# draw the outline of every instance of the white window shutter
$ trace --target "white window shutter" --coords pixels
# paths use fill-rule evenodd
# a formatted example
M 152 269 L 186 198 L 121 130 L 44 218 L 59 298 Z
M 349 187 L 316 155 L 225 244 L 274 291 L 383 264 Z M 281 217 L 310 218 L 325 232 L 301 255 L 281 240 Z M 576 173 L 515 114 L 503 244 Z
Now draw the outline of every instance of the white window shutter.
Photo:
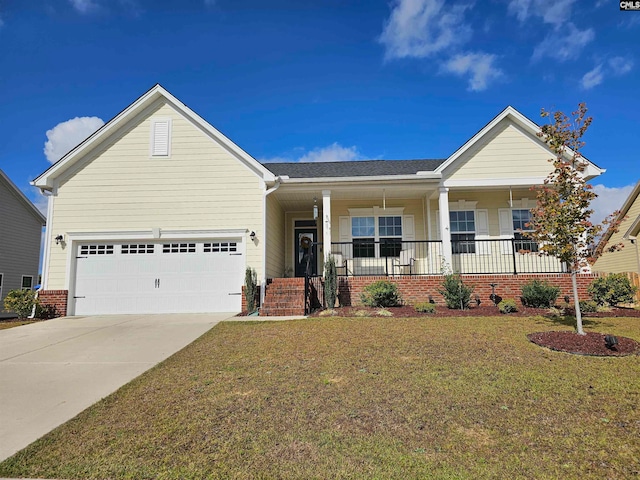
M 512 249 L 512 244 L 510 240 L 504 240 L 513 237 L 513 222 L 512 218 L 511 209 L 502 208 L 498 210 L 499 216 L 500 235 L 502 239 L 501 244 L 501 250 L 503 254 L 510 254 Z
M 475 212 L 476 240 L 485 240 L 489 239 L 489 231 L 488 210 L 484 209 L 477 209 Z M 491 242 L 476 242 L 476 251 L 478 254 L 487 255 L 491 254 Z
M 410 241 L 415 241 L 415 224 L 413 215 L 404 215 L 402 221 L 403 221 L 402 230 L 403 236 L 403 240 Z
M 351 217 L 347 216 L 339 216 L 339 236 L 340 242 L 351 242 Z M 352 258 L 352 249 L 350 245 L 341 245 L 340 248 L 341 251 L 346 258 Z
M 165 119 L 163 120 L 155 120 L 152 125 L 153 130 L 152 133 L 152 156 L 169 156 L 170 132 L 171 123 L 170 119 Z

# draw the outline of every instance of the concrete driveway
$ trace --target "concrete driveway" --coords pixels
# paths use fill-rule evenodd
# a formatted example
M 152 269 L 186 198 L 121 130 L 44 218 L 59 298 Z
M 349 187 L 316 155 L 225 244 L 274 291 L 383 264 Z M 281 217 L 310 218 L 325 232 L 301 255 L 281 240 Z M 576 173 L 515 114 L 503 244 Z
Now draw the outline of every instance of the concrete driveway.
M 190 343 L 221 321 L 234 314 L 120 315 L 61 318 L 0 331 L 0 461 L 8 457 L 120 387 Z

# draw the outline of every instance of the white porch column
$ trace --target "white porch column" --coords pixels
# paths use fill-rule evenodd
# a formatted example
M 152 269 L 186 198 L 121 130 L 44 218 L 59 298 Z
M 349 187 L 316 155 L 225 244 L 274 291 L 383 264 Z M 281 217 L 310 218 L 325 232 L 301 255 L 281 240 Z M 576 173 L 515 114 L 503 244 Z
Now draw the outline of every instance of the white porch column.
M 324 260 L 327 260 L 331 253 L 331 190 L 322 190 L 323 208 L 322 212 L 323 224 L 323 252 Z
M 445 261 L 449 268 L 452 268 L 452 250 L 450 226 L 448 188 L 444 187 L 440 187 L 439 192 L 439 221 L 442 244 L 442 254 Z

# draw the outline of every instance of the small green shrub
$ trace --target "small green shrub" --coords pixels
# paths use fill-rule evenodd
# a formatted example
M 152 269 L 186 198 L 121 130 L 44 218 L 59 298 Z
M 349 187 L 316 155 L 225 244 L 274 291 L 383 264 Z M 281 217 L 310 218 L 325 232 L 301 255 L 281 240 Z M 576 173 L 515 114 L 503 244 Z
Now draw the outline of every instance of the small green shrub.
M 583 300 L 579 302 L 581 312 L 586 313 L 590 313 L 597 312 L 598 308 L 598 304 L 594 301 L 588 300 Z
M 55 306 L 53 305 L 36 303 L 35 317 L 43 320 L 55 318 L 59 315 Z
M 335 260 L 333 256 L 329 256 L 325 264 L 324 268 L 325 272 L 324 273 L 325 277 L 324 282 L 324 291 L 326 303 L 327 308 L 334 308 L 337 297 L 337 272 L 336 267 Z
M 322 310 L 319 314 L 321 316 L 335 316 L 337 315 L 337 311 L 336 310 L 331 308 L 331 309 Z
M 370 315 L 368 310 L 358 310 L 353 314 L 357 317 L 367 317 Z
M 471 299 L 471 295 L 474 289 L 473 287 L 465 285 L 459 275 L 449 274 L 445 275 L 441 290 L 438 290 L 444 297 L 447 307 L 451 309 L 468 309 Z
M 636 287 L 632 285 L 628 277 L 624 274 L 611 274 L 604 277 L 600 277 L 594 280 L 588 287 L 588 292 L 595 302 L 600 305 L 616 305 L 622 303 L 632 303 L 634 295 L 637 289 Z
M 522 298 L 522 302 L 524 306 L 535 308 L 549 308 L 553 306 L 560 292 L 560 288 L 538 280 L 532 280 L 521 287 Z
M 256 310 L 256 296 L 258 291 L 257 286 L 257 274 L 255 270 L 251 267 L 247 267 L 245 274 L 245 294 L 247 310 L 250 314 Z
M 361 296 L 361 300 L 364 305 L 371 307 L 390 307 L 399 306 L 402 301 L 401 295 L 399 293 L 396 284 L 386 280 L 380 280 L 366 286 Z
M 419 302 L 414 305 L 416 312 L 422 313 L 426 313 L 431 314 L 435 313 L 436 309 L 435 305 L 429 302 Z
M 518 310 L 516 302 L 514 299 L 503 299 L 498 305 L 499 312 L 505 314 L 517 312 Z
M 392 317 L 393 315 L 393 313 L 388 310 L 384 309 L 385 308 L 381 308 L 376 311 L 376 315 L 386 317 Z
M 32 313 L 33 307 L 39 303 L 35 295 L 37 293 L 32 290 L 28 290 L 17 289 L 8 292 L 4 300 L 4 306 L 5 310 L 17 314 L 20 319 L 26 318 Z

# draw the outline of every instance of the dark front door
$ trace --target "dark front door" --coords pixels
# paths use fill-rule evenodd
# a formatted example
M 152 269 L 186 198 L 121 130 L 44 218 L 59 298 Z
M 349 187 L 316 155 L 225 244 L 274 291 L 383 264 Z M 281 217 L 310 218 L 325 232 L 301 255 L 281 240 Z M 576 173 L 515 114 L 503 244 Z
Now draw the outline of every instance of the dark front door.
M 317 275 L 317 228 L 296 228 L 294 231 L 294 242 L 296 255 L 295 262 L 295 277 L 303 277 L 307 268 L 307 264 L 309 267 L 309 273 L 312 275 Z

